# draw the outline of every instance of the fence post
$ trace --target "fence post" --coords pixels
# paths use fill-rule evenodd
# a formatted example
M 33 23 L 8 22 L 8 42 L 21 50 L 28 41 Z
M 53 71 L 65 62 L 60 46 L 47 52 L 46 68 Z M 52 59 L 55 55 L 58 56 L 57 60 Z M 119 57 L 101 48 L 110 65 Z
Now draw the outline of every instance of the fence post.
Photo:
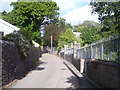
M 74 50 L 73 58 L 76 58 L 77 51 L 76 53 L 77 47 L 77 42 L 75 40 L 74 44 L 74 48 L 73 46 Z
M 84 62 L 85 74 L 87 69 L 86 60 L 87 59 L 86 56 L 87 56 L 86 53 L 86 47 L 84 47 L 84 60 L 85 64 Z
M 86 47 L 84 47 L 84 59 L 86 59 Z
M 78 58 L 79 53 L 77 48 L 76 53 L 76 58 Z
M 91 56 L 91 60 L 93 57 L 93 52 L 92 45 L 90 45 Z
M 95 58 L 96 60 L 98 55 L 97 50 L 97 46 L 95 46 Z
M 68 46 L 69 45 L 64 45 L 64 58 L 65 60 L 65 56 Z

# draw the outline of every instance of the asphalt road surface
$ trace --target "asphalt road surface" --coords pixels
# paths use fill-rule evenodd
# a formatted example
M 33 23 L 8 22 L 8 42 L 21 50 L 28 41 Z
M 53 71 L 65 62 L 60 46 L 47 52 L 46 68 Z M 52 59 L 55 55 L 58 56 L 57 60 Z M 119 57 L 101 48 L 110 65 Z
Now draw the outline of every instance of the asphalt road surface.
M 12 85 L 10 88 L 80 88 L 80 85 L 77 77 L 68 69 L 64 63 L 64 61 L 58 57 L 54 55 L 48 54 L 43 54 L 42 60 L 41 61 L 38 67 L 26 76 L 26 77 Z

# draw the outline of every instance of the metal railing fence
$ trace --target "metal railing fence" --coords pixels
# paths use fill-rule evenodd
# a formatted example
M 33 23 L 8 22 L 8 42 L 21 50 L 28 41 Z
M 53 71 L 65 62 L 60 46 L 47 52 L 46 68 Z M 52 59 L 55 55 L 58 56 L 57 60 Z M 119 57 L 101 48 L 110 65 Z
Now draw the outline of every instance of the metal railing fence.
M 90 44 L 86 47 L 82 47 L 78 49 L 79 48 L 70 48 L 66 49 L 65 54 L 76 54 L 74 58 L 81 59 L 92 59 L 90 60 L 95 59 L 97 59 L 109 61 L 113 61 L 118 62 L 118 58 L 120 58 L 120 36 L 118 35 L 114 35 L 116 36 L 112 36 L 108 38 L 107 38 L 95 43 Z

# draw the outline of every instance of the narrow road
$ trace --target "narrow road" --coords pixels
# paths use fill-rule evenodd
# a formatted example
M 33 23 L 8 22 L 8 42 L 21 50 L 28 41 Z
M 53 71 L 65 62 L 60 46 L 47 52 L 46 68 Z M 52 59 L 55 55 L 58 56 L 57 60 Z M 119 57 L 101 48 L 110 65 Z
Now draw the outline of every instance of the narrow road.
M 80 88 L 79 82 L 77 77 L 75 76 L 74 75 L 66 66 L 64 63 L 64 61 L 58 57 L 54 55 L 48 54 L 43 54 L 43 56 L 39 66 L 35 69 L 37 70 L 34 70 L 30 73 L 24 78 L 18 82 L 12 85 L 10 88 Z

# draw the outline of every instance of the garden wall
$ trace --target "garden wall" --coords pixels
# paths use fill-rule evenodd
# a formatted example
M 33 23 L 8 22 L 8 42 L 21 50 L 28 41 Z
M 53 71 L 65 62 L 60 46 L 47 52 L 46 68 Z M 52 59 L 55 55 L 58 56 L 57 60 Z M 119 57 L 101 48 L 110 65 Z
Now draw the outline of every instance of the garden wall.
M 41 55 L 40 48 L 38 47 L 31 47 L 30 50 L 30 54 L 26 57 L 28 58 L 21 58 L 19 52 L 18 53 L 18 48 L 16 46 L 13 42 L 1 41 L 0 40 L 0 44 L 2 44 L 2 60 L 0 60 L 2 63 L 2 85 L 0 86 L 3 86 L 9 83 L 14 80 L 14 79 L 23 77 L 26 73 L 33 69 L 34 69 L 35 65 L 36 65 L 36 61 L 38 61 L 38 60 Z
M 65 59 L 69 62 L 73 64 L 76 68 L 76 69 L 80 71 L 80 59 L 73 58 L 73 54 L 65 54 L 64 59 Z
M 74 55 L 70 54 L 67 54 L 65 55 L 62 53 L 61 52 L 59 56 L 65 59 L 74 65 L 80 72 L 80 73 L 84 73 L 85 76 L 95 84 L 99 87 L 104 88 L 118 88 L 120 84 L 119 82 L 120 78 L 119 78 L 120 76 L 118 71 L 119 67 L 118 66 L 119 64 L 114 62 L 110 62 L 99 60 L 94 60 L 86 59 L 88 60 L 82 59 L 76 59 L 72 57 Z
M 118 77 L 118 64 L 112 62 L 98 61 L 99 60 L 91 61 L 90 60 L 86 62 L 86 67 L 87 65 L 86 69 L 87 67 L 86 72 L 86 76 L 96 84 L 101 87 L 104 88 L 118 88 L 119 82 L 118 84 L 119 80 L 118 78 L 120 77 L 119 75 Z

